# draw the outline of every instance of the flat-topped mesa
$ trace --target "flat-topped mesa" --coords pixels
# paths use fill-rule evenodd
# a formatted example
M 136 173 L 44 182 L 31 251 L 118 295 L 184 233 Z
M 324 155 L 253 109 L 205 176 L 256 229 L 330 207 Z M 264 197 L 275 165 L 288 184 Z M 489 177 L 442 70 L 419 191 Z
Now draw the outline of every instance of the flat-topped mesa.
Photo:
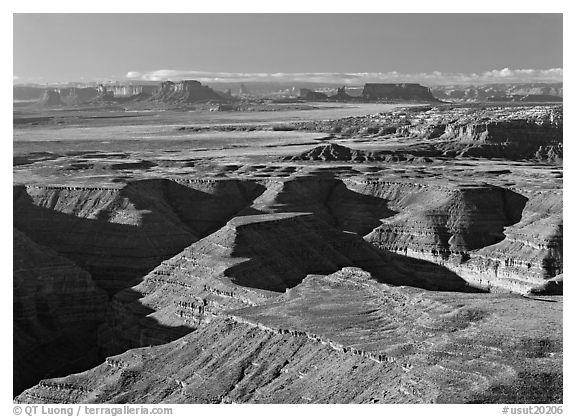
M 306 88 L 301 88 L 300 91 L 299 97 L 302 99 L 310 101 L 323 101 L 328 99 L 328 97 L 325 93 L 314 91 L 310 89 Z
M 208 101 L 225 101 L 229 100 L 229 97 L 225 97 L 219 94 L 207 86 L 202 85 L 201 83 L 195 80 L 183 80 L 178 82 L 166 81 L 162 83 L 160 88 L 151 98 L 152 101 L 160 101 L 169 104 L 177 104 L 194 103 Z
M 377 83 L 366 83 L 362 92 L 362 98 L 369 100 L 401 100 L 434 102 L 438 101 L 432 94 L 429 88 L 416 83 L 403 83 L 399 84 Z
M 71 106 L 86 103 L 98 96 L 98 93 L 96 89 L 92 87 L 80 88 L 82 87 L 70 87 L 68 88 L 61 88 L 57 89 L 61 99 L 65 104 Z

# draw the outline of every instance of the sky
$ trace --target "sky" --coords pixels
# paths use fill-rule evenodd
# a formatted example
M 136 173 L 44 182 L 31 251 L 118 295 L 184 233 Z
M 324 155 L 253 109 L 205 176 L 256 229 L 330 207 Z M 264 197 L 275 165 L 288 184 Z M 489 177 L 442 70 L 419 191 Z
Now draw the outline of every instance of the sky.
M 425 84 L 533 81 L 562 81 L 562 14 L 13 14 L 14 83 L 50 83 L 78 81 L 197 79 L 203 82 L 218 81 L 311 81 L 359 84 L 363 82 L 392 81 L 421 82 Z

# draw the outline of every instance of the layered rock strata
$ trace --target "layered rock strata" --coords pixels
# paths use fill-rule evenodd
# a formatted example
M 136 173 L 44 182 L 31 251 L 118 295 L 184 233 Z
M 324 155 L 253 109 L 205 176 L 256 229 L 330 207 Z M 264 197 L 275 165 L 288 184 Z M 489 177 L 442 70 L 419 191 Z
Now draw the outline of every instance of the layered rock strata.
M 105 293 L 97 287 L 87 272 L 49 248 L 38 245 L 18 230 L 13 230 L 13 294 L 14 324 L 13 347 L 14 374 L 13 387 L 16 394 L 36 383 L 41 378 L 60 376 L 86 369 L 99 363 L 99 357 L 96 345 L 96 328 L 104 319 L 107 298 Z
M 562 403 L 561 373 L 562 349 L 561 302 L 546 303 L 510 296 L 431 292 L 403 287 L 396 288 L 377 283 L 370 274 L 355 268 L 345 268 L 329 276 L 309 276 L 299 285 L 268 304 L 231 311 L 183 338 L 161 346 L 137 349 L 107 359 L 105 363 L 84 373 L 43 381 L 17 398 L 17 402 L 32 403 L 77 402 L 108 403 L 381 403 L 459 403 L 470 402 L 533 403 Z
M 430 89 L 419 84 L 407 83 L 397 84 L 366 83 L 362 92 L 362 98 L 369 100 L 397 100 L 420 101 L 438 101 L 431 93 Z
M 491 290 L 503 290 L 524 293 L 543 286 L 553 293 L 561 293 L 561 284 L 550 280 L 562 272 L 562 200 L 561 193 L 553 191 L 528 194 L 529 198 L 509 190 L 492 186 L 424 187 L 389 203 L 400 214 L 383 220 L 383 224 L 365 236 L 366 240 L 381 248 L 408 256 L 431 261 L 447 267 L 466 280 L 470 285 Z M 378 184 L 365 185 L 357 184 L 359 190 L 373 194 Z
M 14 187 L 14 225 L 40 243 L 73 260 L 90 272 L 99 286 L 112 293 L 128 286 L 133 279 L 140 278 L 164 260 L 174 255 L 193 242 L 217 229 L 236 213 L 249 205 L 262 189 L 257 183 L 237 181 L 193 181 L 143 180 L 116 187 L 53 186 L 35 185 Z
M 367 243 L 357 235 L 336 230 L 314 215 L 307 214 L 282 213 L 239 217 L 233 219 L 219 231 L 193 244 L 178 255 L 164 262 L 144 278 L 143 283 L 120 292 L 114 297 L 107 323 L 100 331 L 100 343 L 108 354 L 134 347 L 165 342 L 192 330 L 229 309 L 262 303 L 277 293 L 298 285 L 308 273 L 331 273 L 345 266 L 358 266 L 372 272 L 377 279 L 394 285 L 411 285 L 426 288 L 453 291 L 467 291 L 471 290 L 461 278 L 435 265 L 411 264 L 410 260 L 389 256 Z
M 183 104 L 214 100 L 219 101 L 226 101 L 227 99 L 213 90 L 209 87 L 203 85 L 199 82 L 194 80 L 182 80 L 184 81 L 175 82 L 167 81 L 162 83 L 159 90 L 153 94 L 150 100 L 171 104 Z

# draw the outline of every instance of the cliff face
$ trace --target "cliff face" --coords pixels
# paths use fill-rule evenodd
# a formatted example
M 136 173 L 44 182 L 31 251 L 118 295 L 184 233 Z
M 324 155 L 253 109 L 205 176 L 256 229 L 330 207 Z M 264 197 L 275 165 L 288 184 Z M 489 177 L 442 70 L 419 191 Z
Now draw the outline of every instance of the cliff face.
M 508 190 L 491 186 L 459 186 L 461 187 L 427 188 L 414 195 L 399 215 L 385 220 L 383 225 L 374 230 L 366 239 L 382 247 L 396 251 L 411 250 L 445 258 L 461 254 L 493 244 L 504 239 L 504 227 L 519 222 L 527 198 Z
M 383 220 L 383 224 L 365 236 L 366 240 L 381 248 L 408 256 L 431 261 L 444 266 L 453 271 L 473 286 L 497 291 L 502 290 L 525 293 L 544 287 L 551 293 L 562 293 L 561 282 L 552 282 L 555 276 L 562 273 L 562 197 L 560 192 L 540 192 L 523 195 L 497 187 L 487 186 L 483 187 L 451 187 L 445 188 L 423 187 L 399 196 L 397 200 L 391 194 L 390 208 L 400 212 L 396 216 Z M 389 195 L 395 187 L 375 183 L 350 187 L 358 191 Z
M 217 229 L 234 214 L 250 204 L 260 191 L 258 184 L 238 181 L 206 181 L 178 182 L 166 180 L 142 180 L 120 187 L 14 186 L 14 225 L 40 243 L 73 260 L 89 271 L 100 287 L 112 293 L 124 288 L 135 278 L 142 277 L 162 261 L 174 255 L 193 242 Z
M 100 332 L 100 343 L 109 355 L 134 347 L 170 341 L 231 308 L 238 308 L 261 303 L 276 293 L 298 285 L 307 274 L 333 272 L 344 266 L 358 266 L 372 272 L 376 278 L 384 282 L 447 290 L 467 290 L 466 283 L 455 275 L 429 266 L 410 266 L 408 261 L 402 266 L 397 265 L 399 261 L 388 257 L 356 235 L 340 232 L 311 214 L 285 213 L 237 217 L 217 232 L 193 244 L 181 253 L 164 262 L 145 277 L 142 283 L 115 295 L 107 324 Z
M 42 378 L 64 375 L 82 370 L 97 364 L 99 359 L 96 347 L 96 328 L 104 319 L 107 298 L 105 293 L 96 287 L 89 273 L 47 247 L 39 246 L 18 230 L 13 230 L 13 264 L 14 354 L 14 390 L 16 395 Z
M 521 83 L 505 84 L 499 83 L 497 84 L 488 84 L 479 86 L 469 85 L 449 85 L 432 87 L 432 91 L 435 96 L 443 100 L 458 101 L 544 101 L 552 102 L 562 100 L 563 92 L 563 83 Z
M 430 89 L 419 84 L 409 84 L 405 83 L 401 84 L 392 84 L 366 83 L 362 92 L 362 98 L 369 100 L 397 100 L 420 101 L 439 101 L 431 94 Z
M 480 123 L 472 122 L 464 124 L 455 123 L 446 125 L 445 131 L 441 138 L 450 140 L 455 139 L 459 142 L 452 145 L 444 146 L 445 150 L 452 148 L 460 152 L 460 156 L 504 157 L 510 159 L 537 159 L 552 162 L 557 162 L 563 158 L 563 132 L 562 125 L 558 123 L 539 123 L 529 120 L 507 120 L 505 121 L 492 121 Z
M 144 397 L 148 403 L 462 403 L 470 402 L 533 403 L 562 403 L 561 373 L 562 349 L 561 303 L 542 303 L 509 296 L 432 292 L 411 288 L 395 288 L 379 283 L 368 273 L 356 268 L 345 268 L 329 276 L 309 275 L 303 282 L 267 304 L 230 311 L 186 336 L 164 345 L 131 350 L 83 373 L 44 381 L 20 395 L 15 401 L 26 403 L 86 402 L 97 403 L 139 403 Z
M 300 91 L 299 97 L 302 99 L 312 101 L 324 101 L 328 99 L 328 97 L 325 93 L 319 92 L 314 91 L 306 88 L 301 88 Z
M 67 105 L 78 105 L 87 103 L 91 100 L 97 97 L 98 93 L 97 88 L 88 87 L 86 88 L 73 87 L 69 88 L 62 88 L 58 90 L 58 91 L 63 102 Z
M 180 104 L 193 103 L 213 100 L 218 101 L 226 101 L 227 99 L 220 95 L 210 88 L 201 84 L 200 82 L 193 80 L 185 80 L 176 83 L 169 81 L 163 82 L 160 88 L 151 98 L 152 101 L 157 101 L 169 104 Z
M 51 90 L 45 90 L 41 98 L 35 105 L 39 107 L 44 107 L 61 106 L 65 104 L 62 100 L 60 95 L 57 91 Z
M 394 161 L 395 156 L 401 161 L 406 160 L 410 154 L 414 157 L 483 158 L 502 158 L 512 160 L 534 160 L 556 164 L 562 162 L 563 154 L 563 121 L 562 106 L 531 106 L 471 108 L 461 107 L 438 107 L 422 106 L 403 109 L 395 112 L 325 121 L 304 122 L 296 124 L 293 128 L 328 133 L 345 137 L 376 137 L 380 136 L 412 139 L 404 144 L 400 144 L 392 151 L 371 152 L 364 160 Z M 313 155 L 294 155 L 293 160 L 309 159 L 314 160 Z M 363 160 L 360 156 L 358 162 Z

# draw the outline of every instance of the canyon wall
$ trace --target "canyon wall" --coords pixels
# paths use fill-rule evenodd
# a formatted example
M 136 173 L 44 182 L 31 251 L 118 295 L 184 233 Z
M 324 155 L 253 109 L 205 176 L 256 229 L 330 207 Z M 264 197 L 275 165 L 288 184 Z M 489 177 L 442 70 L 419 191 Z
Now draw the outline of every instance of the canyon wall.
M 529 397 L 532 403 L 562 403 L 561 373 L 557 370 L 562 361 L 561 305 L 496 295 L 431 292 L 407 287 L 397 288 L 378 283 L 372 275 L 357 268 L 345 268 L 329 276 L 309 275 L 302 283 L 264 304 L 231 311 L 199 326 L 195 332 L 163 345 L 130 350 L 120 355 L 107 358 L 103 364 L 85 372 L 63 378 L 44 380 L 18 397 L 16 402 L 29 403 L 88 402 L 93 403 L 139 403 L 143 398 L 150 403 L 454 403 L 481 402 L 522 403 Z M 514 315 L 519 308 L 522 312 L 522 320 Z
M 14 327 L 13 345 L 14 349 L 14 390 L 16 394 L 36 383 L 41 378 L 60 376 L 85 369 L 99 363 L 99 355 L 96 346 L 96 328 L 104 320 L 107 298 L 105 293 L 97 287 L 87 272 L 49 248 L 38 245 L 18 230 L 13 229 L 13 293 Z

